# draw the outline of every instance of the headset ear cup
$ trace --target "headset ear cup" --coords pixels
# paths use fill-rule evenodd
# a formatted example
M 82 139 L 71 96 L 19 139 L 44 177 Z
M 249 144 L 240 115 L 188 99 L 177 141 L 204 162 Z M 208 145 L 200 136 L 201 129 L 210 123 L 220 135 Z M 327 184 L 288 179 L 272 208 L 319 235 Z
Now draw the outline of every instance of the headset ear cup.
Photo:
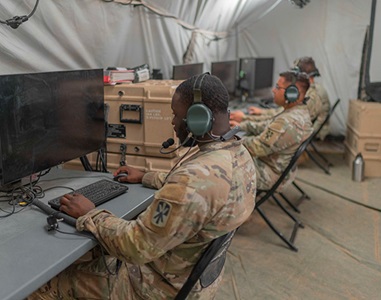
M 191 105 L 187 112 L 186 124 L 188 129 L 194 136 L 199 137 L 210 131 L 212 127 L 213 115 L 210 109 L 205 105 L 201 103 L 198 103 Z
M 298 89 L 297 86 L 292 84 L 293 85 L 288 86 L 285 90 L 285 97 L 288 103 L 292 103 L 298 100 L 300 94 Z

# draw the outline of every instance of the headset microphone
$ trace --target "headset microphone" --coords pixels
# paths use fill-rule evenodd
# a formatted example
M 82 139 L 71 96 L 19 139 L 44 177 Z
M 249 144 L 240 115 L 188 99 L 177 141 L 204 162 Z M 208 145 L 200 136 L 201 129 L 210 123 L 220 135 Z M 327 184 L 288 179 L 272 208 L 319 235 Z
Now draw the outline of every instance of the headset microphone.
M 166 149 L 173 145 L 174 143 L 174 139 L 172 138 L 168 138 L 170 139 L 166 139 L 168 140 L 162 143 L 162 148 Z
M 174 144 L 174 140 L 171 138 L 170 138 L 166 141 L 162 143 L 162 148 L 160 149 L 160 153 L 163 154 L 169 154 L 174 152 L 180 148 L 186 145 L 190 140 L 193 136 L 193 134 L 191 133 L 189 133 L 185 140 L 177 147 L 173 150 L 166 152 L 162 150 L 165 149 L 169 147 Z M 192 142 L 192 147 L 194 143 L 195 142 Z

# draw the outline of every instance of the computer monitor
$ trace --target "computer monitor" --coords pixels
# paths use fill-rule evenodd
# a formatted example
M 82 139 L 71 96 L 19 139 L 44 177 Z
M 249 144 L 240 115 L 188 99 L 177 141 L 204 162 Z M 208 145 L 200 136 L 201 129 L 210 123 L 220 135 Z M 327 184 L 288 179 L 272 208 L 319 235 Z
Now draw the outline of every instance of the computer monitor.
M 203 63 L 193 63 L 195 64 L 190 64 L 174 65 L 173 68 L 173 80 L 185 80 L 195 75 L 198 75 L 203 73 Z
M 231 61 L 212 62 L 211 67 L 211 74 L 217 76 L 222 82 L 225 86 L 229 93 L 229 94 L 234 95 L 236 90 L 237 80 L 237 61 L 233 60 Z
M 38 172 L 43 171 L 67 161 L 80 157 L 102 148 L 105 142 L 104 96 L 103 89 L 103 69 L 93 69 L 91 70 L 83 70 L 7 75 L 0 75 L 0 188 L 20 182 L 24 178 Z
M 249 97 L 253 97 L 255 90 L 267 88 L 271 87 L 273 84 L 273 74 L 274 58 L 240 58 L 239 77 L 239 88 L 247 91 Z

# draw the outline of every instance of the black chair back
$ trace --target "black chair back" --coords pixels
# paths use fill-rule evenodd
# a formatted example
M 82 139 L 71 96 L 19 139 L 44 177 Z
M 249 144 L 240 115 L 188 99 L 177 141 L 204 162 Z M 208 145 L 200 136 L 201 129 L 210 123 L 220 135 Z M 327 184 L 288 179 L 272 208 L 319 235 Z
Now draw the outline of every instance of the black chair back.
M 230 245 L 236 230 L 234 230 L 212 241 L 193 268 L 191 273 L 187 280 L 176 296 L 174 300 L 185 300 L 188 295 L 196 283 L 202 276 L 205 270 L 210 267 L 215 269 L 213 270 L 219 274 L 223 267 L 225 262 L 227 249 Z M 211 279 L 209 278 L 205 278 L 204 281 L 209 281 L 210 285 L 214 280 L 215 278 Z

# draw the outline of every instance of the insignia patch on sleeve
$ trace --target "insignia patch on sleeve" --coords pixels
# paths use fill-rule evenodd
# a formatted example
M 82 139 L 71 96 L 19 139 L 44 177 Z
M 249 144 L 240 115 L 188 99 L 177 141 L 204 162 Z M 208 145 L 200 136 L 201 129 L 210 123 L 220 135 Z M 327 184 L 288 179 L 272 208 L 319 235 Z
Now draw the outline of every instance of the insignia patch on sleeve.
M 265 144 L 271 147 L 275 144 L 285 131 L 284 122 L 281 120 L 277 120 L 270 124 L 266 130 L 260 135 L 260 140 Z
M 269 141 L 273 135 L 275 133 L 272 131 L 268 130 L 265 135 L 264 139 L 267 141 Z
M 168 203 L 163 201 L 159 201 L 155 210 L 155 211 L 152 216 L 151 223 L 156 226 L 160 227 L 164 227 L 165 226 L 167 222 L 172 208 L 171 204 Z

